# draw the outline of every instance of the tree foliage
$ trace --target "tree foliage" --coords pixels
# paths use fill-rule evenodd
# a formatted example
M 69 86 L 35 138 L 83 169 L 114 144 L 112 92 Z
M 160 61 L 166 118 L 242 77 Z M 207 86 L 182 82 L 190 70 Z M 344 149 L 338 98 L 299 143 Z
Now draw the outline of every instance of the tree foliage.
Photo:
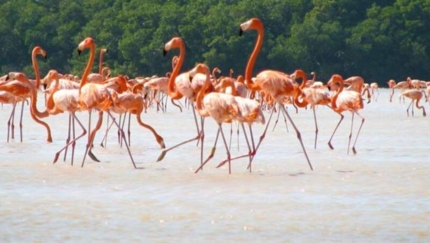
M 252 17 L 259 17 L 265 25 L 265 37 L 263 46 L 256 63 L 254 74 L 265 69 L 275 69 L 290 73 L 299 67 L 309 73 L 314 70 L 321 80 L 326 80 L 335 72 L 347 77 L 360 74 L 368 83 L 376 81 L 385 86 L 387 79 L 403 80 L 408 76 L 424 80 L 430 75 L 430 64 L 426 46 L 430 44 L 430 34 L 427 30 L 430 24 L 430 2 L 423 0 L 285 0 L 240 0 L 236 1 L 226 0 L 74 0 L 1 0 L 0 31 L 1 50 L 0 67 L 2 72 L 22 70 L 32 76 L 30 53 L 34 46 L 39 45 L 50 53 L 47 61 L 41 61 L 40 66 L 43 75 L 50 69 L 56 69 L 63 73 L 81 74 L 85 66 L 87 53 L 81 58 L 76 53 L 77 44 L 87 36 L 94 37 L 98 48 L 109 48 L 105 58 L 105 65 L 110 67 L 114 74 L 126 74 L 130 76 L 141 76 L 162 75 L 171 70 L 171 58 L 178 53 L 174 51 L 163 58 L 162 50 L 165 43 L 175 36 L 182 36 L 187 46 L 183 70 L 191 69 L 196 62 L 204 62 L 213 67 L 219 67 L 226 76 L 231 67 L 237 75 L 242 74 L 256 39 L 255 30 L 238 37 L 239 24 Z M 97 71 L 97 58 L 93 71 Z

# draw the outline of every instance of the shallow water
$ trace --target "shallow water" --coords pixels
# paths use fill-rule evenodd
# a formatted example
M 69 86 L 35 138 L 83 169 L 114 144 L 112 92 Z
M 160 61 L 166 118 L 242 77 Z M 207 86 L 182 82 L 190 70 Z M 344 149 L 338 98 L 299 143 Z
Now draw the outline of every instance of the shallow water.
M 267 135 L 254 161 L 252 174 L 247 171 L 247 158 L 232 162 L 232 174 L 228 175 L 228 165 L 216 170 L 215 166 L 227 156 L 220 142 L 214 158 L 200 173 L 194 175 L 194 171 L 199 165 L 199 149 L 194 142 L 169 152 L 162 162 L 155 162 L 161 150 L 151 134 L 132 120 L 131 151 L 139 169 L 134 170 L 126 150 L 118 145 L 116 128 L 109 133 L 107 148 L 99 147 L 106 126 L 96 135 L 94 153 L 103 162 L 97 163 L 87 158 L 84 168 L 80 168 L 85 146 L 85 139 L 78 141 L 75 154 L 75 166 L 70 166 L 70 157 L 53 165 L 54 153 L 63 146 L 67 135 L 67 114 L 44 119 L 51 126 L 54 143 L 46 143 L 46 131 L 31 119 L 26 105 L 23 124 L 24 142 L 19 142 L 18 115 L 15 120 L 15 139 L 6 143 L 6 122 L 10 112 L 10 105 L 4 105 L 0 112 L 3 129 L 0 145 L 1 160 L 0 167 L 0 242 L 7 242 L 218 242 L 430 242 L 430 157 L 428 153 L 429 119 L 416 110 L 414 117 L 408 117 L 405 110 L 408 104 L 399 103 L 396 97 L 388 103 L 388 90 L 382 90 L 377 102 L 371 102 L 360 112 L 366 119 L 356 147 L 358 154 L 347 154 L 348 136 L 352 117 L 348 112 L 333 141 L 334 150 L 329 149 L 327 142 L 340 116 L 325 107 L 317 107 L 319 133 L 317 149 L 313 148 L 315 126 L 311 110 L 300 110 L 297 115 L 290 106 L 290 114 L 300 130 L 314 170 L 310 170 L 290 122 L 287 131 L 282 117 L 273 132 L 273 120 Z M 170 146 L 196 135 L 192 112 L 186 109 L 181 113 L 174 107 L 169 106 L 166 114 L 152 110 L 142 116 L 142 120 L 153 126 Z M 209 118 L 206 123 L 205 157 L 209 152 L 216 134 L 216 126 Z M 239 138 L 240 152 L 237 148 L 236 125 L 233 125 L 232 155 L 238 155 L 247 152 L 243 137 Z M 258 123 L 254 129 L 257 141 L 264 127 Z M 88 113 L 80 113 L 79 117 L 86 125 Z M 359 122 L 357 118 L 354 124 L 354 138 Z M 224 131 L 229 135 L 230 125 L 225 124 Z M 43 106 L 40 96 L 39 105 Z

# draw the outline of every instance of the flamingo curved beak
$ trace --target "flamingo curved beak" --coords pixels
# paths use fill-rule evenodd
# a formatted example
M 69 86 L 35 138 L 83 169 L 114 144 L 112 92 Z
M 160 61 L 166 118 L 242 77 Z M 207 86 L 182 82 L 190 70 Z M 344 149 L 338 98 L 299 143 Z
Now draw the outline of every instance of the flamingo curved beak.
M 240 27 L 239 29 L 239 36 L 242 36 L 243 32 L 243 31 Z

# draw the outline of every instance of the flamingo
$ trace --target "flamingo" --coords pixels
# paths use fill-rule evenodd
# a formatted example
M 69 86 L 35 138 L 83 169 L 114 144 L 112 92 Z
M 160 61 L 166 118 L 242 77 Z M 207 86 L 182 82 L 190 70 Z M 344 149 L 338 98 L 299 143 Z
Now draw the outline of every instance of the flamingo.
M 373 81 L 370 85 L 371 92 L 371 96 L 373 97 L 376 102 L 377 100 L 377 99 L 379 96 L 379 88 L 378 83 L 374 82 Z M 375 92 L 377 92 L 377 96 L 375 96 Z
M 33 97 L 37 94 L 35 88 L 30 82 L 24 73 L 16 72 L 10 72 L 7 78 L 12 80 L 0 86 L 0 91 L 6 91 L 15 96 L 20 97 L 26 97 L 28 94 L 31 98 L 31 103 L 30 112 L 31 116 L 35 121 L 43 126 L 47 129 L 47 141 L 52 142 L 51 130 L 48 124 L 38 119 L 33 110 L 33 106 L 35 107 L 36 98 Z
M 307 82 L 305 73 L 301 70 L 296 70 L 295 74 L 295 78 L 302 78 L 302 83 L 297 89 L 296 95 L 294 97 L 294 103 L 299 107 L 307 107 L 308 104 L 310 104 L 313 111 L 314 120 L 315 126 L 315 133 L 314 148 L 316 149 L 317 145 L 318 129 L 315 107 L 317 105 L 326 105 L 330 104 L 330 95 L 328 91 L 324 89 L 318 88 L 313 88 L 311 84 L 309 87 L 304 87 L 310 82 Z M 299 96 L 303 96 L 303 101 L 299 101 Z
M 239 112 L 233 118 L 240 123 L 242 128 L 249 152 L 247 154 L 236 157 L 236 158 L 249 157 L 249 161 L 248 168 L 251 173 L 252 171 L 252 166 L 253 154 L 255 150 L 255 144 L 252 129 L 252 124 L 257 123 L 265 124 L 265 118 L 261 108 L 261 104 L 258 101 L 244 97 L 242 97 L 236 89 L 236 82 L 231 78 L 224 78 L 220 83 L 221 87 L 224 88 L 228 87 L 231 91 L 231 94 L 236 102 Z M 198 172 L 209 159 L 213 157 L 215 150 L 216 144 L 220 130 L 218 132 L 215 142 L 215 144 L 208 159 L 195 171 Z M 252 147 L 250 146 L 248 137 L 245 130 L 244 126 L 245 122 L 248 125 Z M 219 167 L 229 161 L 227 160 L 218 165 Z M 239 75 L 237 79 L 243 79 L 243 76 Z
M 10 134 L 11 131 L 12 135 L 12 139 L 14 139 L 14 127 L 15 129 L 14 122 L 14 118 L 16 106 L 18 102 L 22 102 L 21 112 L 20 125 L 20 136 L 21 140 L 20 140 L 22 143 L 22 118 L 24 107 L 24 99 L 15 96 L 5 91 L 0 91 L 0 103 L 5 104 L 12 104 L 12 110 L 7 123 L 8 128 L 7 137 L 7 142 L 9 142 Z
M 177 63 L 174 68 L 169 80 L 168 87 L 168 95 L 173 99 L 179 99 L 185 96 L 188 100 L 192 101 L 195 99 L 196 95 L 201 88 L 204 81 L 205 75 L 198 73 L 201 75 L 195 75 L 190 83 L 190 77 L 189 72 L 185 72 L 178 75 L 184 61 L 185 55 L 185 46 L 182 38 L 178 37 L 173 37 L 170 41 L 166 43 L 163 50 L 163 54 L 166 55 L 166 53 L 172 49 L 179 49 L 179 58 Z M 165 157 L 166 153 L 176 148 L 185 144 L 196 140 L 199 141 L 205 139 L 202 135 L 204 121 L 203 123 L 203 117 L 201 121 L 202 127 L 200 131 L 195 112 L 194 104 L 192 105 L 192 109 L 196 127 L 197 131 L 197 136 L 173 146 L 167 149 L 163 150 L 159 157 L 158 156 L 157 162 L 161 161 Z M 213 85 L 207 88 L 213 91 Z M 203 162 L 203 156 L 201 153 L 201 162 Z
M 306 83 L 306 87 L 317 88 L 324 88 L 324 86 L 323 82 L 319 81 L 315 81 L 316 77 L 316 73 L 313 71 L 311 72 L 312 78 L 312 79 L 307 81 Z
M 349 150 L 351 141 L 353 124 L 354 118 L 354 114 L 357 114 L 362 120 L 361 124 L 359 128 L 352 148 L 353 153 L 356 154 L 355 144 L 356 144 L 358 137 L 365 120 L 357 111 L 363 109 L 363 100 L 359 92 L 352 90 L 344 90 L 344 81 L 340 75 L 336 74 L 332 76 L 332 77 L 328 83 L 328 85 L 339 84 L 339 88 L 335 94 L 331 98 L 331 106 L 334 111 L 341 115 L 341 118 L 338 123 L 332 134 L 328 143 L 329 146 L 332 150 L 333 148 L 331 141 L 335 133 L 342 121 L 345 116 L 341 113 L 345 111 L 349 111 L 352 113 L 351 130 L 349 136 L 348 148 L 347 153 L 349 153 Z
M 88 62 L 81 80 L 79 92 L 79 98 L 78 103 L 80 107 L 80 110 L 88 110 L 91 114 L 91 109 L 95 109 L 99 111 L 98 121 L 95 128 L 91 132 L 88 137 L 88 141 L 85 152 L 81 167 L 85 166 L 84 165 L 86 155 L 88 154 L 93 160 L 98 161 L 92 154 L 91 150 L 96 132 L 99 130 L 102 124 L 103 116 L 103 111 L 106 111 L 115 123 L 118 128 L 125 142 L 126 147 L 134 168 L 137 168 L 132 156 L 123 131 L 112 115 L 109 110 L 113 103 L 110 91 L 109 92 L 108 86 L 113 84 L 108 83 L 104 85 L 100 84 L 91 83 L 87 83 L 88 75 L 92 66 L 94 61 L 95 51 L 95 45 L 94 40 L 90 37 L 86 37 L 78 46 L 78 51 L 79 55 L 84 49 L 90 49 L 90 54 Z M 125 85 L 126 82 L 123 76 L 118 76 L 118 79 Z M 89 123 L 88 127 L 90 127 L 91 119 L 89 119 Z
M 396 83 L 395 80 L 391 79 L 387 82 L 387 83 L 392 90 L 390 97 L 390 102 L 392 102 L 392 98 L 394 94 L 394 90 L 397 89 L 401 89 L 403 92 L 403 90 L 412 88 L 412 86 L 410 82 L 410 79 L 405 81 L 403 81 Z M 399 96 L 399 103 L 400 101 L 400 100 L 402 96 Z
M 45 127 L 47 131 L 47 142 L 52 142 L 51 130 L 48 124 L 38 119 L 40 118 L 44 118 L 49 115 L 47 111 L 41 112 L 37 109 L 37 92 L 40 86 L 40 77 L 39 68 L 37 62 L 37 55 L 41 55 L 47 58 L 47 53 L 39 46 L 35 46 L 32 51 L 32 62 L 33 68 L 35 72 L 36 79 L 34 84 L 30 82 L 25 74 L 16 72 L 11 72 L 6 78 L 6 80 L 13 79 L 8 82 L 2 83 L 0 86 L 0 91 L 6 91 L 20 99 L 25 99 L 29 97 L 31 98 L 30 107 L 30 114 L 33 120 Z M 22 125 L 20 122 L 20 128 L 22 131 Z M 22 115 L 21 120 L 22 122 Z
M 88 79 L 87 82 L 92 83 L 102 83 L 105 79 L 103 68 L 103 60 L 104 54 L 108 52 L 109 51 L 105 48 L 101 48 L 103 49 L 100 49 L 99 58 L 99 72 L 97 73 L 92 73 L 88 75 Z
M 199 91 L 196 98 L 196 109 L 199 115 L 203 117 L 211 116 L 219 126 L 219 130 L 218 130 L 221 134 L 227 154 L 227 160 L 229 164 L 229 172 L 231 175 L 231 163 L 230 161 L 231 157 L 229 148 L 222 129 L 222 125 L 224 122 L 231 123 L 234 118 L 238 116 L 239 112 L 238 104 L 232 95 L 222 93 L 214 92 L 210 92 L 210 88 L 212 85 L 210 81 L 210 70 L 206 65 L 202 64 L 198 64 L 195 68 L 188 72 L 192 76 L 198 73 L 206 76 L 205 82 L 203 86 Z M 196 171 L 200 170 L 203 166 L 208 160 L 204 163 L 201 163 L 201 165 Z M 203 136 L 201 136 L 201 142 L 203 146 Z M 203 128 L 202 131 L 203 134 Z
M 76 142 L 79 138 L 83 137 L 87 132 L 85 128 L 75 114 L 76 111 L 79 111 L 78 101 L 79 99 L 79 89 L 60 89 L 60 76 L 56 70 L 50 70 L 48 73 L 48 78 L 55 81 L 55 85 L 49 89 L 49 97 L 47 103 L 47 110 L 50 115 L 56 115 L 65 112 L 69 112 L 68 137 L 66 140 L 66 146 L 65 146 L 55 153 L 54 159 L 53 163 L 56 163 L 58 159 L 61 152 L 65 150 L 64 160 L 66 159 L 67 151 L 69 144 L 72 146 L 71 165 L 73 165 L 74 158 L 74 154 Z M 83 131 L 78 137 L 75 137 L 75 119 Z M 74 142 L 70 143 L 71 128 L 73 128 L 73 141 Z
M 409 109 L 412 105 L 412 112 L 411 110 L 412 116 L 414 115 L 413 106 L 413 102 L 416 101 L 416 103 L 415 104 L 418 109 L 423 109 L 423 115 L 425 118 L 426 114 L 425 109 L 424 107 L 419 105 L 419 102 L 423 95 L 422 91 L 420 90 L 411 89 L 411 90 L 402 91 L 401 96 L 403 96 L 411 99 L 411 103 L 409 105 L 407 109 L 407 114 L 409 117 Z
M 289 114 L 283 105 L 284 97 L 293 97 L 296 84 L 289 75 L 279 71 L 269 70 L 265 70 L 259 73 L 256 77 L 255 82 L 251 80 L 253 68 L 258 54 L 261 48 L 263 40 L 264 32 L 263 24 L 259 18 L 253 18 L 240 25 L 240 29 L 239 36 L 245 31 L 253 29 L 257 30 L 258 34 L 256 44 L 247 64 L 245 76 L 245 83 L 250 90 L 254 92 L 259 91 L 264 91 L 273 98 L 275 99 L 279 106 L 281 111 L 286 115 L 296 132 L 296 134 L 311 170 L 313 169 L 302 140 L 300 132 L 294 123 Z M 256 148 L 256 151 L 263 140 L 275 108 L 272 108 L 271 114 L 268 121 L 265 129 Z
M 131 92 L 125 92 L 121 94 L 116 94 L 118 93 L 114 92 L 112 94 L 113 105 L 112 110 L 115 112 L 120 114 L 126 112 L 136 115 L 137 121 L 139 125 L 146 128 L 151 131 L 159 144 L 161 148 L 165 148 L 164 140 L 152 127 L 142 122 L 141 118 L 141 114 L 144 109 L 144 105 L 143 100 L 141 96 Z

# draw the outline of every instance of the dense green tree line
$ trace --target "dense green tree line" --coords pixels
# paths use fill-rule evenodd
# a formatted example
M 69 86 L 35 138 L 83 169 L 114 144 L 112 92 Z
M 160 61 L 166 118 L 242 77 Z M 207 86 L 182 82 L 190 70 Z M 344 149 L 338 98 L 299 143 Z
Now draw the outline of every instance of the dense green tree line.
M 49 69 L 56 69 L 60 72 L 82 74 L 86 61 L 86 55 L 78 57 L 76 50 L 77 44 L 87 36 L 94 37 L 98 48 L 108 48 L 104 63 L 111 68 L 114 74 L 124 73 L 133 76 L 162 75 L 171 69 L 170 60 L 176 51 L 163 58 L 162 51 L 163 45 L 174 36 L 181 36 L 186 42 L 187 52 L 183 70 L 189 69 L 197 62 L 204 62 L 213 67 L 217 66 L 226 73 L 232 67 L 237 75 L 243 72 L 256 38 L 255 30 L 238 37 L 239 24 L 252 17 L 262 18 L 265 28 L 265 37 L 263 47 L 257 61 L 254 74 L 264 69 L 275 69 L 290 73 L 299 67 L 308 72 L 315 71 L 320 79 L 325 80 L 334 72 L 346 76 L 360 75 L 368 82 L 376 81 L 385 87 L 387 79 L 403 80 L 408 76 L 430 81 L 430 65 L 427 47 L 430 43 L 430 34 L 427 30 L 430 24 L 430 1 L 424 0 L 238 0 L 27 0 L 1 0 L 0 28 L 1 51 L 0 66 L 3 73 L 20 69 L 33 77 L 30 56 L 31 50 L 36 45 L 42 46 L 49 54 L 48 60 L 39 62 L 43 76 Z

